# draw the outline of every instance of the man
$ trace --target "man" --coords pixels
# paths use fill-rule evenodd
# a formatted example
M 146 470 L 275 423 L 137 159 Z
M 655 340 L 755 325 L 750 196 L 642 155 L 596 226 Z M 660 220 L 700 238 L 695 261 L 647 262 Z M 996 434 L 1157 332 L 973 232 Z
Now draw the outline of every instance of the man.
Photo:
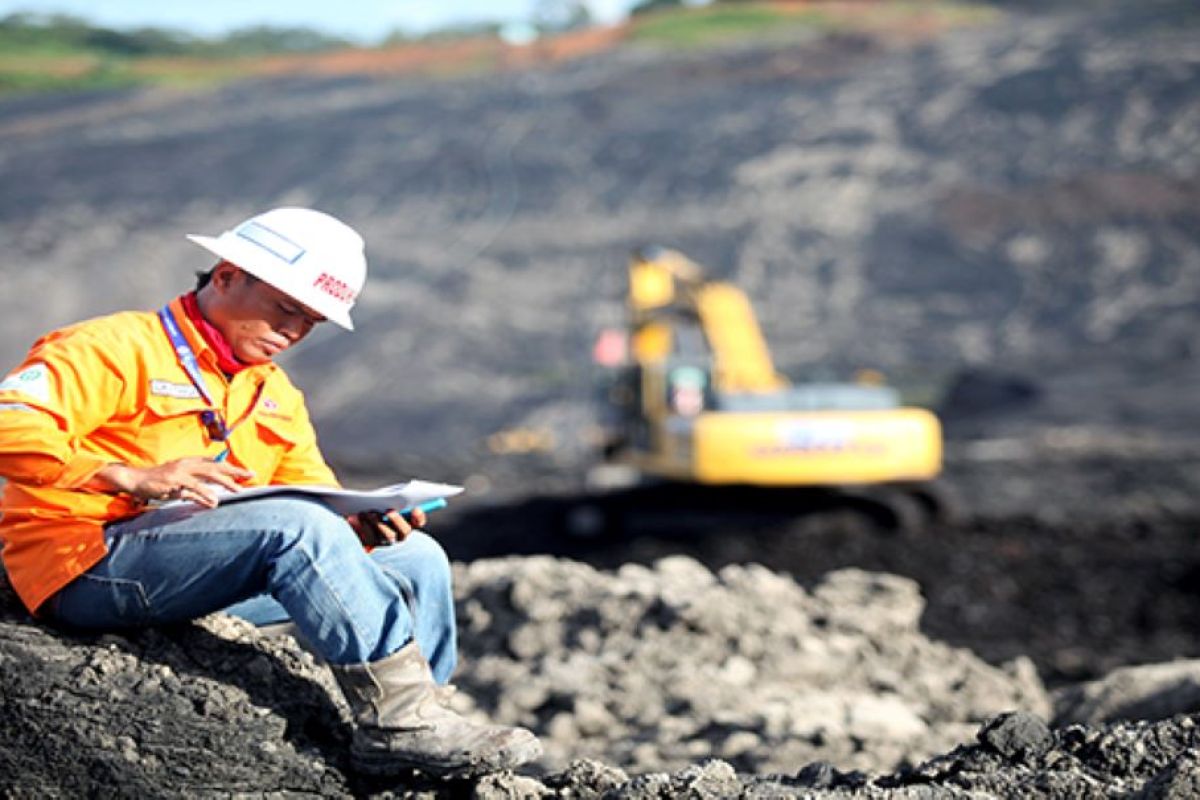
M 220 259 L 192 291 L 157 312 L 122 312 L 57 330 L 36 342 L 23 364 L 0 383 L 0 473 L 6 480 L 0 524 L 1 552 L 11 583 L 32 614 L 64 625 L 99 630 L 183 621 L 223 609 L 262 625 L 290 620 L 299 634 L 331 667 L 355 717 L 352 759 L 360 770 L 382 775 L 413 768 L 440 775 L 467 775 L 516 766 L 540 755 L 539 741 L 526 729 L 471 723 L 442 705 L 437 684 L 447 682 L 456 660 L 454 606 L 447 557 L 431 538 L 411 528 L 398 512 L 342 518 L 315 501 L 289 496 L 218 505 L 218 493 L 249 485 L 337 485 L 321 454 L 301 394 L 272 360 L 326 320 L 352 330 L 350 311 L 367 275 L 362 238 L 331 216 L 310 209 L 280 208 L 256 216 L 217 237 L 189 236 Z

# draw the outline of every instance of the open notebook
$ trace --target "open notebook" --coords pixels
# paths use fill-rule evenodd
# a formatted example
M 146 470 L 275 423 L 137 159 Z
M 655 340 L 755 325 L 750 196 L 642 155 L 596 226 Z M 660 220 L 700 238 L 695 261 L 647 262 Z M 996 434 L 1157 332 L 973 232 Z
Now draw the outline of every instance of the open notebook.
M 250 487 L 233 492 L 221 488 L 217 489 L 219 503 L 223 505 L 274 496 L 303 496 L 319 500 L 341 516 L 366 511 L 407 510 L 456 495 L 464 491 L 461 486 L 417 480 L 413 480 L 369 490 L 358 490 L 319 486 L 303 486 L 291 485 Z M 184 500 L 167 502 L 163 507 L 192 502 Z

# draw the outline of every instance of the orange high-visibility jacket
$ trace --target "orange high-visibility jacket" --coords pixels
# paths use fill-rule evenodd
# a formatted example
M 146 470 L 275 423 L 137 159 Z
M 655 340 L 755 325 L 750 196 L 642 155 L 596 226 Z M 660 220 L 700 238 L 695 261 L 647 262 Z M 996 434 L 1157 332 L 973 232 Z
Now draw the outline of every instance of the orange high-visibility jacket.
M 155 312 L 125 312 L 79 323 L 50 333 L 36 342 L 23 364 L 0 382 L 0 475 L 7 479 L 0 507 L 0 552 L 13 588 L 30 611 L 103 558 L 107 551 L 102 531 L 105 523 L 141 513 L 147 507 L 133 496 L 82 489 L 102 466 L 116 462 L 144 468 L 187 456 L 215 457 L 225 449 L 225 443 L 211 440 L 200 417 L 209 408 L 184 369 Z M 254 472 L 248 485 L 287 484 L 338 485 L 322 456 L 301 393 L 275 364 L 252 365 L 228 379 L 218 370 L 215 354 L 192 325 L 178 297 L 169 305 L 194 352 L 214 406 L 231 428 L 228 462 Z

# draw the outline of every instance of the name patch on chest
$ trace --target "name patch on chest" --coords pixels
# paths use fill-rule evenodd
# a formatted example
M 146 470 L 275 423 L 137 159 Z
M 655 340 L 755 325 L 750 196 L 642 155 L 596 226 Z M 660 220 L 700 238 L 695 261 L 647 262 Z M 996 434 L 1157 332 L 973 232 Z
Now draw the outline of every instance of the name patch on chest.
M 159 379 L 151 379 L 150 384 L 151 395 L 183 399 L 196 399 L 200 397 L 199 391 L 194 385 L 190 384 L 177 383 Z

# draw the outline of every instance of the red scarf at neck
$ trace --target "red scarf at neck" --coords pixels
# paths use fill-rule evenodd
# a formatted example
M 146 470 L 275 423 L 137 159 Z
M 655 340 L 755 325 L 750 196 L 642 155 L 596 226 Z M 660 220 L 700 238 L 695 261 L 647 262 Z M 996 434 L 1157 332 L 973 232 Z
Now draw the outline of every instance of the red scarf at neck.
M 213 350 L 216 356 L 218 365 L 222 372 L 231 375 L 249 366 L 236 358 L 231 347 L 223 334 L 202 315 L 197 301 L 195 292 L 190 292 L 182 297 L 182 306 L 187 316 L 206 342 Z

